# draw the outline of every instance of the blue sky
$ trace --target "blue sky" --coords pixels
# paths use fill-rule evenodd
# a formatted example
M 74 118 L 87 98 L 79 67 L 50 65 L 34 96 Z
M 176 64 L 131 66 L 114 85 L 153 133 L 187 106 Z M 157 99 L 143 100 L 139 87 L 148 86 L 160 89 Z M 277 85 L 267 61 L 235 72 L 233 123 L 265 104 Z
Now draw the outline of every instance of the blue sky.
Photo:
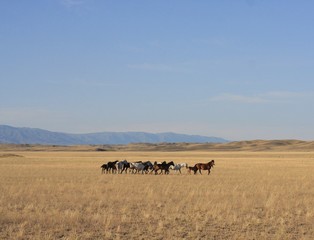
M 104 131 L 124 131 L 173 132 L 221 137 L 232 140 L 269 139 L 293 139 L 314 140 L 314 80 L 314 58 L 313 1 L 266 0 L 212 1 L 170 0 L 134 0 L 130 1 L 96 0 L 35 0 L 31 1 L 0 1 L 0 123 L 21 127 L 33 127 L 73 133 L 80 133 Z

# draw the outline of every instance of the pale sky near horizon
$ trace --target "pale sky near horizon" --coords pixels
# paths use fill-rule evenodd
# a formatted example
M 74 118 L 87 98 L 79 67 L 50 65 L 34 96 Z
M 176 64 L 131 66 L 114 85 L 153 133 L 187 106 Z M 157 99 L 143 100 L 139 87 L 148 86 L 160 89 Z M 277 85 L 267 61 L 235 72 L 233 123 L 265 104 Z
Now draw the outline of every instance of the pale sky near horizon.
M 130 1 L 98 0 L 34 0 L 30 1 L 0 1 L 0 123 L 18 127 L 31 127 L 70 133 L 81 133 L 107 131 L 121 131 L 172 132 L 221 137 L 231 140 L 272 139 L 291 139 L 314 140 L 314 47 L 314 2 L 307 0 L 296 1 L 286 0 L 271 1 L 267 0 L 200 0 L 196 1 L 188 0 L 134 0 Z

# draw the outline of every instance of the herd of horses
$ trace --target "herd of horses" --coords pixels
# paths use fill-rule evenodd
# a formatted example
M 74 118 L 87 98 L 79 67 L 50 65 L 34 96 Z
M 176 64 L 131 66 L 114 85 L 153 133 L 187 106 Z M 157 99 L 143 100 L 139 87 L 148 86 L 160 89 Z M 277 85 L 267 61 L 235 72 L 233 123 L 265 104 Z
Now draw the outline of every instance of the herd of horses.
M 185 163 L 180 163 L 176 164 L 172 161 L 167 163 L 166 161 L 162 162 L 155 162 L 153 163 L 149 161 L 142 162 L 142 161 L 133 162 L 129 162 L 126 160 L 121 161 L 117 160 L 112 162 L 104 163 L 101 167 L 101 173 L 104 174 L 109 174 L 109 173 L 113 174 L 118 173 L 116 174 L 129 173 L 137 174 L 136 173 L 148 174 L 148 173 L 157 175 L 158 174 L 165 174 L 165 175 L 169 174 L 171 170 L 181 174 L 181 169 L 186 168 L 188 173 L 190 174 L 194 173 L 195 174 L 199 173 L 202 174 L 202 170 L 207 170 L 209 176 L 211 168 L 215 165 L 214 159 L 207 163 L 197 163 L 192 167 Z

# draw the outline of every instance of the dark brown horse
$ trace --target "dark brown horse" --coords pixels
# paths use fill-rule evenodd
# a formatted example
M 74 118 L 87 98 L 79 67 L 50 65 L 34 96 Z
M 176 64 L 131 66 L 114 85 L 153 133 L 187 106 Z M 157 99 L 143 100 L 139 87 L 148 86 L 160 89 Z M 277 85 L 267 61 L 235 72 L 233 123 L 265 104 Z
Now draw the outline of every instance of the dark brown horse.
M 156 175 L 160 169 L 161 172 L 159 173 L 162 174 L 164 170 L 165 174 L 169 174 L 169 168 L 171 165 L 174 166 L 174 162 L 172 161 L 168 163 L 165 162 L 165 161 L 160 164 L 159 164 L 155 161 L 153 166 L 152 173 L 154 170 L 155 174 Z
M 205 163 L 197 163 L 194 167 L 198 168 L 197 169 L 195 172 L 194 170 L 195 175 L 197 171 L 198 169 L 199 171 L 199 173 L 202 174 L 201 170 L 208 170 L 208 176 L 210 173 L 211 168 L 215 165 L 215 161 L 213 160 L 209 161 L 211 162 Z
M 101 173 L 103 174 L 104 173 L 108 173 L 108 164 L 103 164 L 101 167 Z
M 117 159 L 116 161 L 110 162 L 107 163 L 108 168 L 108 172 L 112 171 L 110 172 L 112 173 L 116 173 L 117 169 L 116 164 L 118 161 Z
M 186 168 L 188 168 L 188 172 L 190 175 L 192 171 L 193 171 L 195 175 L 198 169 L 196 166 L 190 167 L 192 166 L 190 166 Z

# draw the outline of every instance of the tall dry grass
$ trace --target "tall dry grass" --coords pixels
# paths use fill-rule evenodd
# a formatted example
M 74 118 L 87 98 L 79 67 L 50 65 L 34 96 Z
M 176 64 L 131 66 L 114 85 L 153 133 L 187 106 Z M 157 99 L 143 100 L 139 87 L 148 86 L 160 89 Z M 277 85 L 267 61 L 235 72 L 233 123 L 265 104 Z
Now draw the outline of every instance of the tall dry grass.
M 218 152 L 214 153 L 198 152 L 173 152 L 169 153 L 151 152 L 106 152 L 102 153 L 82 152 L 19 152 L 23 157 L 18 157 L 13 155 L 0 158 L 0 239 L 7 239 L 314 239 L 314 154 L 309 153 Z M 186 162 L 190 165 L 215 159 L 216 165 L 210 175 L 189 175 L 184 172 L 181 176 L 173 173 L 167 176 L 163 175 L 100 174 L 100 165 L 107 161 L 125 158 L 130 161 L 144 160 Z

